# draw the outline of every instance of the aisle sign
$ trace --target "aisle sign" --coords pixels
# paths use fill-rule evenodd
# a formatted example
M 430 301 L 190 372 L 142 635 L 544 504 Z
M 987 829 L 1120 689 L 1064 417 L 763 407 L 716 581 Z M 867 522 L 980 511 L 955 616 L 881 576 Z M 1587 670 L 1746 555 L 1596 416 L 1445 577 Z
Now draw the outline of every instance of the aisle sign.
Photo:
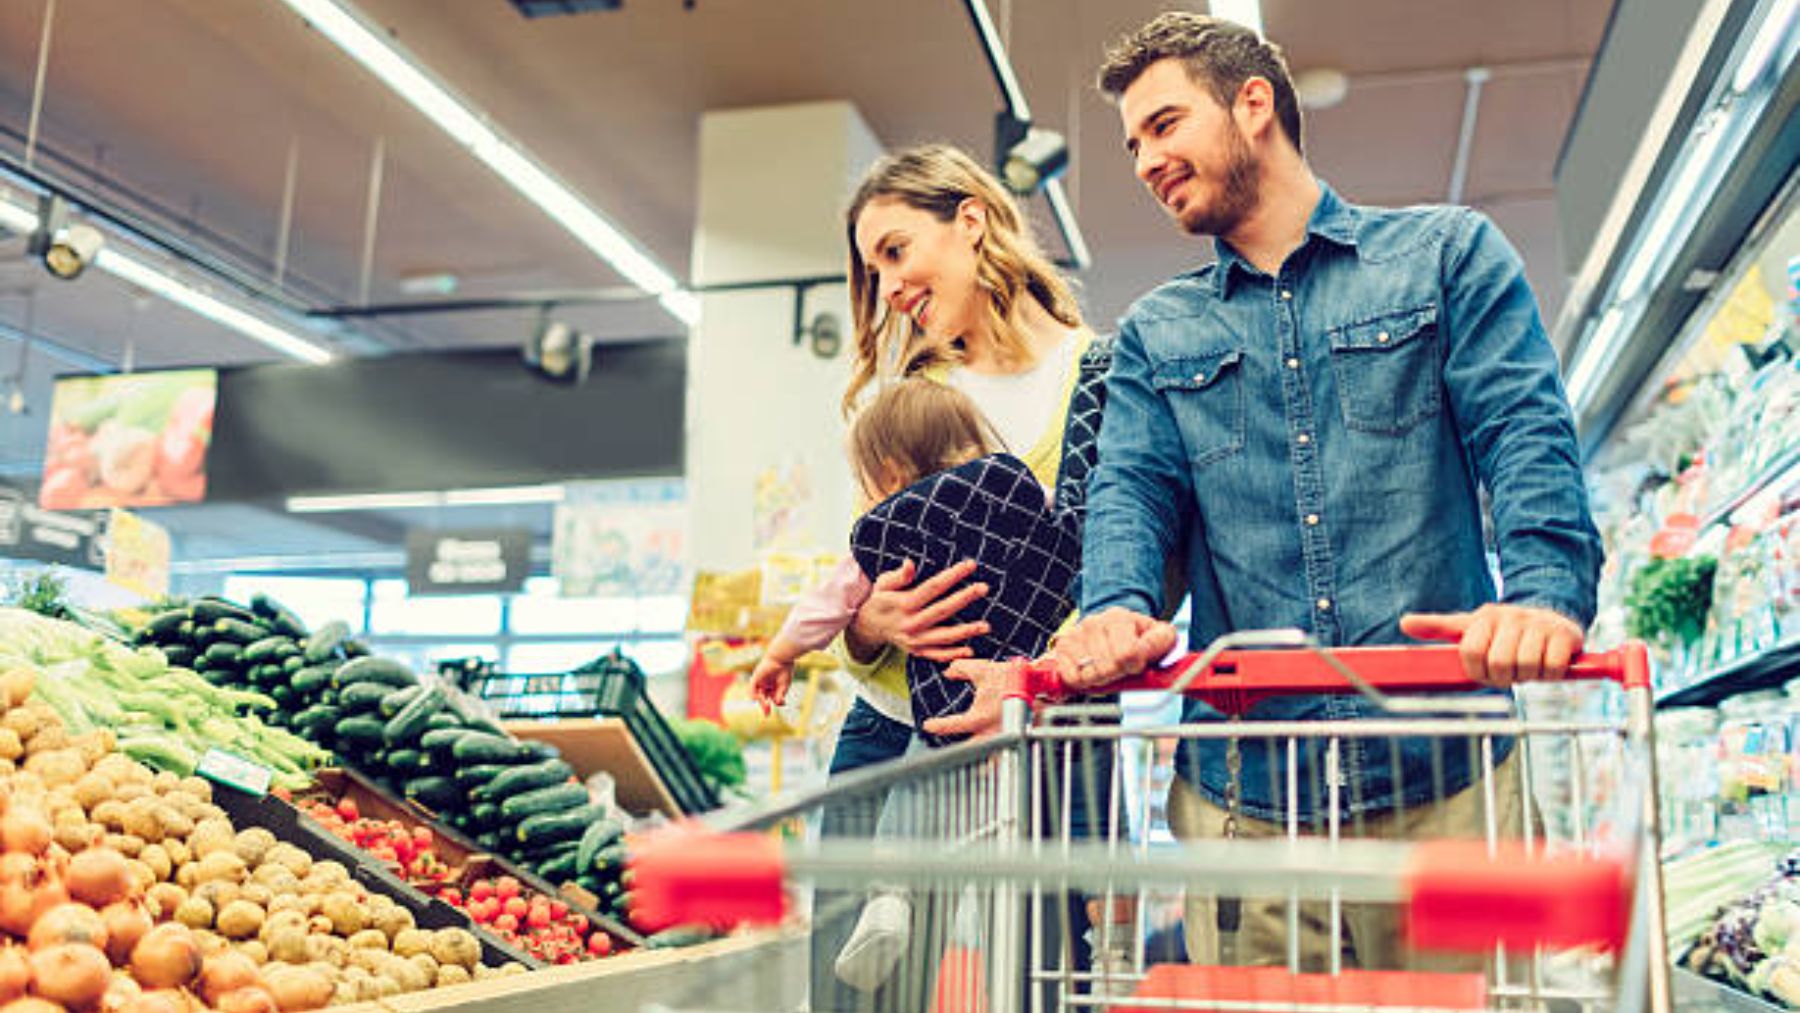
M 109 582 L 149 599 L 163 598 L 168 593 L 171 564 L 171 539 L 166 529 L 129 511 L 115 508 L 111 511 L 108 525 L 105 575 Z
M 568 485 L 564 503 L 556 509 L 551 568 L 564 597 L 681 594 L 689 582 L 686 538 L 688 519 L 685 486 L 681 480 L 651 479 Z
M 414 595 L 450 595 L 517 592 L 522 588 L 530 567 L 531 531 L 521 528 L 500 529 L 410 530 L 407 539 L 407 578 L 410 593 Z
M 62 512 L 42 510 L 26 490 L 0 482 L 0 558 L 29 559 L 98 571 L 104 567 L 104 539 L 107 516 L 104 511 L 76 511 Z

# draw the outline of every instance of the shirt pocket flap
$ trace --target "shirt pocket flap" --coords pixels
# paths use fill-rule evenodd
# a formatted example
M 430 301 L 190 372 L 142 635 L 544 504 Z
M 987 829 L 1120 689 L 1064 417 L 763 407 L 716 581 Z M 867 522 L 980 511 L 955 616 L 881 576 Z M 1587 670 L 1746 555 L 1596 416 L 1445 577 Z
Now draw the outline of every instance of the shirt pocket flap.
M 1223 349 L 1211 353 L 1167 359 L 1155 364 L 1152 375 L 1152 383 L 1157 390 L 1202 390 L 1217 383 L 1221 377 L 1241 362 L 1243 352 L 1236 349 Z
M 1328 333 L 1333 351 L 1381 351 L 1400 347 L 1435 330 L 1438 314 L 1437 304 L 1429 304 L 1412 310 L 1386 314 L 1366 322 L 1344 326 Z

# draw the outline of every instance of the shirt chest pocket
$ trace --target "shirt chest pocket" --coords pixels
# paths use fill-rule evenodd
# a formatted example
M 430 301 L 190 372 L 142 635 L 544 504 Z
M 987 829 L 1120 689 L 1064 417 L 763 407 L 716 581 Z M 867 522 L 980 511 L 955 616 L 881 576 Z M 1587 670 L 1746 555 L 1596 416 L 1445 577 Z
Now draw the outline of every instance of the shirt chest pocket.
M 1240 350 L 1225 349 L 1205 354 L 1175 357 L 1156 362 L 1151 381 L 1174 415 L 1192 465 L 1200 468 L 1243 450 L 1245 439 L 1245 405 L 1242 374 L 1243 356 Z
M 1427 305 L 1327 331 L 1343 420 L 1351 430 L 1396 435 L 1439 413 L 1442 406 L 1441 359 L 1437 305 Z

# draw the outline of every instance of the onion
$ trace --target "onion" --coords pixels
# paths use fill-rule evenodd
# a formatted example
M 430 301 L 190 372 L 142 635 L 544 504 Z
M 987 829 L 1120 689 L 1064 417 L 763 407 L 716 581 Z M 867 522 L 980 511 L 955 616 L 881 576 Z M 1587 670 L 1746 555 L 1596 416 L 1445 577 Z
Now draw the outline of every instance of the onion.
M 0 929 L 20 937 L 27 936 L 38 917 L 69 900 L 61 881 L 44 875 L 34 870 L 33 874 L 21 882 L 7 882 L 0 889 Z
M 192 1008 L 192 1003 L 185 993 L 174 989 L 160 989 L 141 993 L 119 1008 L 115 1013 L 188 1013 Z
M 0 845 L 8 852 L 21 852 L 32 855 L 42 855 L 48 848 L 54 836 L 53 826 L 45 815 L 33 807 L 21 804 L 13 804 L 0 819 Z
M 175 923 L 168 923 L 155 927 L 143 936 L 131 953 L 130 968 L 134 977 L 147 988 L 180 988 L 192 982 L 201 972 L 202 960 L 196 941 L 188 927 Z
M 228 993 L 251 987 L 261 988 L 262 984 L 256 963 L 245 955 L 234 950 L 228 949 L 204 957 L 197 991 L 211 1005 L 217 1006 L 222 996 Z
M 7 945 L 0 952 L 0 1002 L 7 1002 L 24 995 L 30 983 L 31 969 L 25 951 L 17 946 Z
M 109 984 L 111 967 L 103 952 L 95 947 L 83 944 L 64 944 L 47 947 L 32 954 L 33 990 L 39 996 L 72 1009 L 87 1009 L 97 1005 Z
M 107 944 L 107 931 L 101 916 L 90 907 L 77 903 L 62 903 L 48 910 L 35 920 L 29 931 L 28 946 L 33 951 L 64 944 L 83 944 L 104 950 Z
M 66 1013 L 63 1007 L 56 1003 L 35 997 L 24 997 L 12 1001 L 0 1007 L 0 1013 Z
M 137 884 L 125 857 L 117 851 L 107 848 L 90 848 L 75 855 L 71 859 L 65 876 L 70 894 L 77 899 L 98 908 L 129 898 Z
M 103 1013 L 116 1013 L 121 1008 L 142 994 L 142 987 L 126 973 L 116 972 L 109 979 L 108 987 L 102 997 L 101 1006 Z
M 279 1009 L 275 1001 L 268 991 L 260 987 L 244 987 L 224 993 L 212 1002 L 220 1013 L 279 1013 Z
M 105 949 L 111 961 L 118 967 L 127 963 L 135 946 L 152 927 L 152 920 L 142 906 L 133 902 L 120 902 L 108 906 L 100 914 L 106 930 L 106 940 Z
M 282 1013 L 293 1013 L 321 1008 L 330 1004 L 334 991 L 334 984 L 326 975 L 311 967 L 296 966 L 265 973 L 268 989 Z

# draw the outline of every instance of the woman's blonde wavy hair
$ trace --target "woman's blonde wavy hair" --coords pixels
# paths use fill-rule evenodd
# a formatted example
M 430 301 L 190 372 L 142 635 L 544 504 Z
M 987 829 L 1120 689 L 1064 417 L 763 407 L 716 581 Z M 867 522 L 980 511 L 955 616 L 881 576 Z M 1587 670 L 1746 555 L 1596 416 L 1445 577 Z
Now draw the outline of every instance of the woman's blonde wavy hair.
M 907 377 L 936 364 L 958 361 L 956 349 L 931 343 L 910 318 L 894 314 L 880 301 L 877 283 L 856 245 L 856 227 L 861 214 L 874 200 L 893 199 L 950 224 L 965 200 L 974 200 L 986 211 L 986 227 L 976 249 L 978 287 L 988 295 L 987 320 L 997 356 L 1003 361 L 1031 361 L 1029 344 L 1017 321 L 1021 297 L 1032 297 L 1057 321 L 1068 327 L 1081 326 L 1081 317 L 1072 287 L 1038 246 L 1014 199 L 989 172 L 961 150 L 944 144 L 918 146 L 884 157 L 869 169 L 846 212 L 850 296 L 855 333 L 855 367 L 841 406 L 848 417 L 866 386 L 878 377 Z

